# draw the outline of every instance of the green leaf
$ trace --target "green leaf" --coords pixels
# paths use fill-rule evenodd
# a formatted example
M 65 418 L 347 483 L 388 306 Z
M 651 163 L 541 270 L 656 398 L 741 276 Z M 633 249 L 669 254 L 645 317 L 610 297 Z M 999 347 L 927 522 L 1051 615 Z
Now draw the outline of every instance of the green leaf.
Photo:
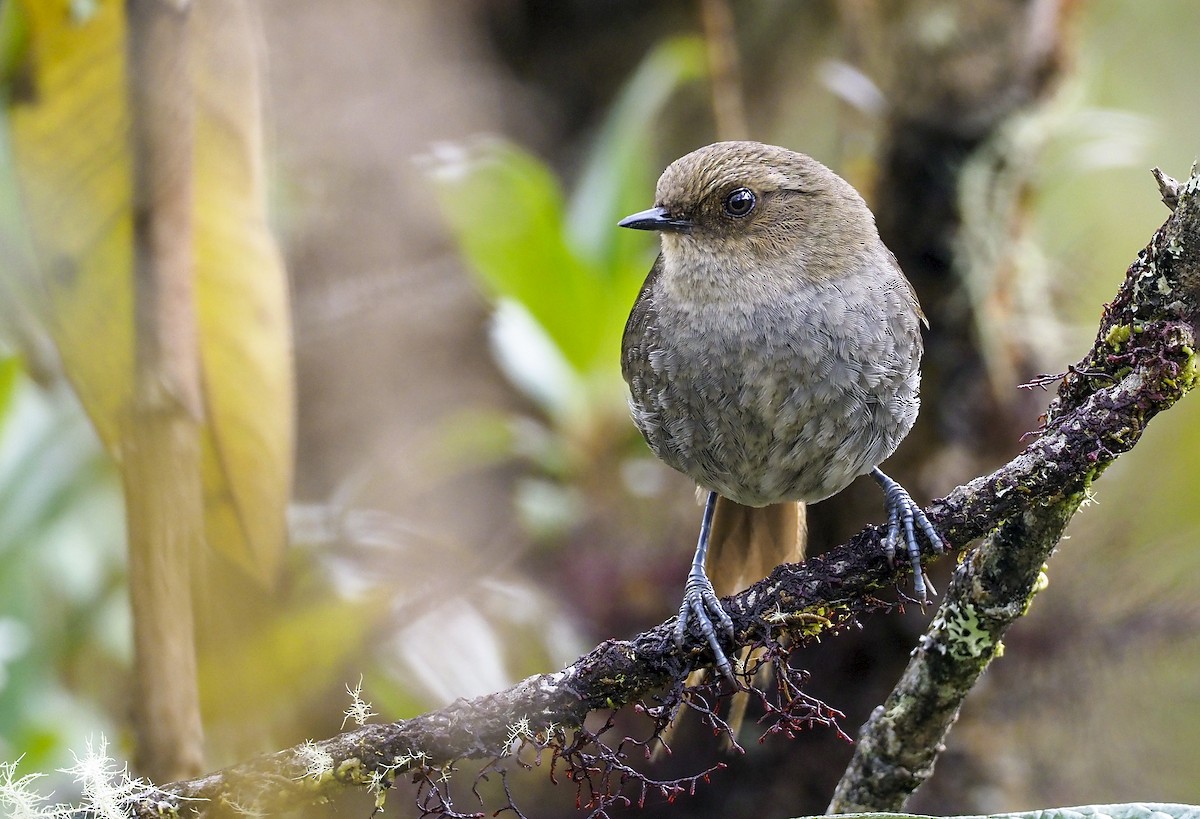
M 15 356 L 5 357 L 0 353 L 0 429 L 3 428 L 5 420 L 8 416 L 15 390 L 18 377 L 21 371 L 19 359 Z
M 521 304 L 510 299 L 501 297 L 492 317 L 491 338 L 494 356 L 499 366 L 513 385 L 517 387 L 551 417 L 566 418 L 578 412 L 585 393 L 580 379 L 563 357 L 560 350 Z
M 565 243 L 563 195 L 554 176 L 540 160 L 510 144 L 494 139 L 462 148 L 448 149 L 439 155 L 432 174 L 441 208 L 465 258 L 494 296 L 508 297 L 522 304 L 548 334 L 570 364 L 582 373 L 596 366 L 604 339 L 595 326 L 598 318 L 607 315 L 611 297 L 599 270 L 578 258 Z
M 617 229 L 616 222 L 628 212 L 650 206 L 658 160 L 653 153 L 654 121 L 677 88 L 705 75 L 704 44 L 696 37 L 671 38 L 652 51 L 622 92 L 594 144 L 569 211 L 554 173 L 535 157 L 504 141 L 486 140 L 464 147 L 452 146 L 436 149 L 431 174 L 443 214 L 466 260 L 498 302 L 513 301 L 536 322 L 580 380 L 562 377 L 560 368 L 548 368 L 537 344 L 505 345 L 498 354 L 514 382 L 556 418 L 581 417 L 601 406 L 614 406 L 623 394 L 618 369 L 620 341 L 625 319 L 653 260 L 652 238 Z
M 572 247 L 584 258 L 613 273 L 636 269 L 643 278 L 649 267 L 646 250 L 647 239 L 633 231 L 616 230 L 616 223 L 626 215 L 652 206 L 655 181 L 660 170 L 654 149 L 656 132 L 654 125 L 669 99 L 681 87 L 706 76 L 706 63 L 703 40 L 695 35 L 667 39 L 650 52 L 623 89 L 600 130 L 570 204 L 567 226 Z
M 26 68 L 30 42 L 29 22 L 21 5 L 13 2 L 7 2 L 0 6 L 0 85 L 6 93 L 10 93 L 16 80 Z

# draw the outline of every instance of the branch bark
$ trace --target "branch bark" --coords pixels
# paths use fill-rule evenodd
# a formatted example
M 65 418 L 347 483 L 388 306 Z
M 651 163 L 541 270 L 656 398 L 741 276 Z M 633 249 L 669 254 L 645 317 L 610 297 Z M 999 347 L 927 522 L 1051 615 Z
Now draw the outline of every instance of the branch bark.
M 851 763 L 837 786 L 828 814 L 902 810 L 908 798 L 928 779 L 963 700 L 998 651 L 1004 631 L 1023 614 L 1036 591 L 1042 565 L 1056 547 L 1069 520 L 1078 507 L 1081 495 L 1075 494 L 1049 505 L 1033 507 L 1005 523 L 959 565 L 941 606 L 895 689 L 861 730 Z
M 1200 378 L 1196 347 L 1200 303 L 1200 175 L 1172 186 L 1178 206 L 1129 269 L 1115 300 L 1106 308 L 1092 350 L 1064 375 L 1046 379 L 1061 382 L 1039 438 L 999 470 L 962 485 L 926 510 L 948 542 L 960 548 L 984 536 L 989 539 L 965 559 L 939 615 L 896 693 L 866 729 L 857 759 L 834 806 L 898 804 L 927 776 L 962 697 L 993 655 L 1005 627 L 1024 612 L 1040 567 L 1092 483 L 1114 459 L 1135 446 L 1150 419 L 1179 400 Z M 319 742 L 294 747 L 196 779 L 169 784 L 131 806 L 137 816 L 208 816 L 230 806 L 280 806 L 327 797 L 349 785 L 378 785 L 419 766 L 438 768 L 463 758 L 504 757 L 512 742 L 514 726 L 521 724 L 533 731 L 579 727 L 590 711 L 621 708 L 710 663 L 706 649 L 680 651 L 673 645 L 671 620 L 629 641 L 608 640 L 561 671 L 531 677 L 507 690 L 471 700 L 459 700 L 437 711 L 397 723 L 365 726 Z M 891 567 L 881 553 L 879 528 L 870 526 L 845 544 L 802 564 L 779 566 L 768 578 L 727 601 L 740 640 L 772 639 L 782 624 L 801 621 L 811 628 L 813 613 L 853 615 L 870 607 L 872 592 L 905 581 L 906 566 Z

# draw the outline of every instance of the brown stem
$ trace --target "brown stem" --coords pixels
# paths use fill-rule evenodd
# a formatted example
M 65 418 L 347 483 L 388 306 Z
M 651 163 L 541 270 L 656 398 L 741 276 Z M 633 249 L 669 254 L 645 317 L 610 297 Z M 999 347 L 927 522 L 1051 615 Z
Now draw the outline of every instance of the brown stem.
M 135 641 L 137 768 L 158 781 L 192 775 L 203 769 L 202 730 L 199 711 L 189 566 L 193 555 L 204 543 L 199 441 L 200 379 L 193 283 L 192 212 L 193 99 L 189 68 L 189 14 L 186 4 L 170 4 L 162 0 L 127 0 L 128 40 L 128 75 L 133 173 L 134 272 L 136 341 L 134 398 L 121 430 L 120 457 L 130 545 L 129 570 Z
M 726 0 L 700 0 L 700 14 L 704 32 L 710 77 L 713 111 L 718 137 L 723 140 L 741 140 L 750 136 L 742 93 L 735 22 L 732 11 Z

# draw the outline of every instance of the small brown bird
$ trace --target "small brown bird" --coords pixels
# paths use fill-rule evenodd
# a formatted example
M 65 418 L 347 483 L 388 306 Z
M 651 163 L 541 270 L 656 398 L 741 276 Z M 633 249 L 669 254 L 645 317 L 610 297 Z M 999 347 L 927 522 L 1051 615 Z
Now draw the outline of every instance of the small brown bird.
M 911 429 L 918 412 L 922 313 L 912 288 L 878 234 L 872 214 L 853 186 L 805 154 L 754 142 L 720 142 L 695 151 L 670 164 L 658 181 L 655 207 L 622 219 L 619 226 L 660 232 L 662 247 L 628 319 L 623 339 L 622 370 L 630 389 L 633 418 L 655 454 L 708 492 L 698 542 L 675 632 L 680 645 L 691 620 L 703 633 L 723 674 L 733 680 L 732 668 L 717 638 L 718 628 L 732 639 L 732 621 L 717 598 L 750 586 L 779 563 L 803 559 L 804 505 L 830 497 L 862 474 L 871 473 L 884 489 L 889 524 L 884 547 L 891 558 L 902 535 L 914 573 L 916 593 L 924 600 L 927 591 L 915 531 L 922 531 L 936 551 L 943 549 L 939 535 L 907 492 L 878 468 Z

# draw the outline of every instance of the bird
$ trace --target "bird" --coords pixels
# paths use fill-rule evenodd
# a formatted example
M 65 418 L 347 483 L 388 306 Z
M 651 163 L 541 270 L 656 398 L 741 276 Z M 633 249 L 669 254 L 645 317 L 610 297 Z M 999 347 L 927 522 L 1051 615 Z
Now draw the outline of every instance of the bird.
M 681 649 L 693 623 L 713 653 L 714 665 L 737 687 L 737 680 L 718 636 L 734 642 L 733 622 L 718 598 L 741 590 L 766 576 L 777 564 L 804 559 L 805 506 L 837 494 L 860 475 L 869 474 L 882 486 L 888 521 L 882 547 L 892 561 L 901 539 L 913 570 L 915 594 L 925 602 L 928 588 L 922 567 L 919 534 L 939 553 L 945 547 L 935 528 L 908 492 L 879 468 L 911 430 L 918 413 L 923 314 L 914 290 L 880 237 L 871 211 L 854 187 L 817 160 L 786 148 L 750 141 L 726 141 L 699 148 L 670 164 L 658 179 L 653 207 L 621 219 L 619 227 L 658 232 L 662 245 L 630 312 L 622 340 L 621 367 L 630 392 L 631 416 L 655 456 L 694 481 L 704 502 L 700 532 L 673 635 Z

